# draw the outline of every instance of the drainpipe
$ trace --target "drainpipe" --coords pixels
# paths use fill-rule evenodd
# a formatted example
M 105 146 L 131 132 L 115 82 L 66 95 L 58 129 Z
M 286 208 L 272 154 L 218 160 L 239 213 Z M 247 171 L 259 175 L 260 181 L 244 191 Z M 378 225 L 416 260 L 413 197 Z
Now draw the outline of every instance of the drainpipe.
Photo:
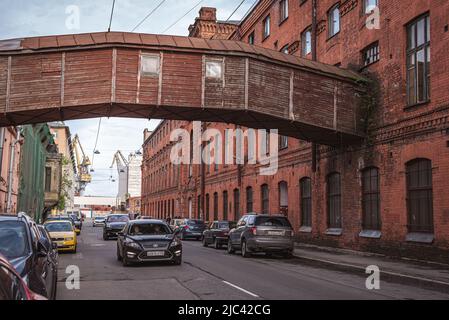
M 16 139 L 11 143 L 10 148 L 10 160 L 8 174 L 8 184 L 7 201 L 6 213 L 11 213 L 12 205 L 12 195 L 13 177 L 13 173 L 15 162 L 15 152 L 16 144 L 19 143 L 20 137 L 20 126 L 15 129 L 17 130 Z
M 0 130 L 0 174 L 1 176 L 1 171 L 3 163 L 3 151 L 4 147 L 5 129 L 6 129 L 5 127 L 1 127 Z
M 312 0 L 312 35 L 311 39 L 312 53 L 312 59 L 313 61 L 317 61 L 317 0 Z M 316 143 L 312 143 L 312 171 L 315 172 L 317 171 L 317 153 L 318 147 Z

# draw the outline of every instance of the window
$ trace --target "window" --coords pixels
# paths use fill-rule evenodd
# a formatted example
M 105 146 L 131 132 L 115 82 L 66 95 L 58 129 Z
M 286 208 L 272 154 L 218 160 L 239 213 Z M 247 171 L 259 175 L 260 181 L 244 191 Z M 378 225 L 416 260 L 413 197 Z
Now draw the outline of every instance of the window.
M 227 220 L 228 218 L 228 193 L 229 192 L 225 191 L 223 193 L 223 220 Z
M 252 187 L 247 187 L 246 190 L 246 209 L 247 213 L 250 213 L 254 211 L 253 208 L 253 191 Z
M 328 176 L 327 181 L 327 202 L 328 224 L 329 229 L 342 229 L 341 216 L 341 190 L 340 173 L 333 173 Z
M 156 55 L 142 54 L 141 57 L 141 72 L 143 76 L 159 75 L 160 69 L 160 56 Z
M 222 74 L 223 64 L 222 62 L 214 61 L 207 61 L 206 64 L 206 76 L 207 78 L 222 79 Z
M 377 42 L 369 46 L 362 51 L 363 65 L 366 66 L 370 65 L 380 60 L 379 43 Z
M 289 54 L 289 46 L 288 44 L 283 47 L 281 47 L 283 48 L 279 51 L 286 54 Z
M 339 6 L 337 3 L 337 5 L 330 9 L 328 17 L 329 21 L 329 37 L 331 37 L 339 33 L 340 31 L 340 15 Z
M 269 214 L 269 188 L 267 184 L 265 184 L 261 186 L 261 200 L 262 214 Z
M 288 137 L 286 136 L 280 135 L 279 138 L 279 148 L 280 150 L 288 148 Z
M 270 16 L 268 16 L 264 19 L 263 24 L 263 39 L 264 39 L 270 36 L 270 27 L 271 29 L 270 22 Z
M 288 18 L 289 14 L 288 0 L 281 0 L 280 3 L 280 21 L 282 22 L 286 20 Z
M 362 173 L 362 228 L 365 230 L 376 230 L 376 231 L 381 229 L 380 211 L 380 198 L 379 175 L 379 170 L 376 168 L 367 168 Z
M 300 198 L 301 222 L 301 226 L 304 227 L 311 227 L 312 225 L 311 217 L 312 205 L 311 179 L 309 178 L 303 178 L 300 182 Z
M 430 99 L 430 19 L 428 15 L 418 19 L 407 26 L 407 87 L 408 105 L 413 105 L 425 102 Z
M 429 233 L 433 233 L 433 200 L 432 177 L 432 164 L 430 160 L 424 159 L 417 159 L 410 162 L 406 165 L 407 185 L 407 198 L 408 224 L 409 232 Z
M 214 204 L 213 202 L 214 208 L 214 220 L 218 220 L 218 193 L 214 193 Z
M 303 32 L 301 36 L 302 50 L 302 56 L 304 57 L 311 53 L 312 49 L 312 33 L 311 28 L 308 28 L 307 30 Z
M 234 197 L 234 221 L 238 221 L 240 217 L 240 193 L 239 189 L 235 189 L 233 193 Z
M 209 221 L 210 215 L 210 198 L 209 194 L 206 194 L 205 203 L 205 221 Z
M 364 10 L 365 14 L 370 14 L 374 9 L 378 7 L 378 0 L 364 0 Z
M 51 192 L 51 167 L 45 167 L 45 192 Z
M 279 213 L 287 216 L 288 214 L 288 183 L 284 181 L 281 181 L 278 186 L 279 192 Z
M 255 35 L 254 30 L 248 37 L 248 43 L 252 45 L 256 44 L 255 43 Z

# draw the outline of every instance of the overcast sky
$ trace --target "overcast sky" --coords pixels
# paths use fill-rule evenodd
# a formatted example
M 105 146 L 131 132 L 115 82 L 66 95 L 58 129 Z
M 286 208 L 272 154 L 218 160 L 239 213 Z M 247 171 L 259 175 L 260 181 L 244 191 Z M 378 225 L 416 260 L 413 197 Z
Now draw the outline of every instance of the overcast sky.
M 0 11 L 0 39 L 5 39 L 47 35 L 106 31 L 108 27 L 112 4 L 113 0 L 0 0 L 2 7 Z M 118 187 L 117 182 L 113 183 L 110 179 L 111 174 L 115 179 L 118 171 L 109 169 L 113 155 L 118 150 L 122 150 L 126 157 L 129 153 L 140 149 L 143 141 L 143 132 L 145 128 L 153 129 L 160 120 L 123 119 L 115 118 L 103 119 L 97 148 L 101 154 L 94 157 L 94 166 L 93 181 L 86 190 L 85 195 L 110 196 L 116 196 Z M 183 35 L 188 35 L 188 26 L 193 23 L 198 14 L 199 9 L 203 6 L 217 7 L 217 18 L 225 21 L 241 2 L 241 0 L 167 0 L 134 32 L 149 33 L 162 33 L 190 10 L 194 9 L 164 34 Z M 160 4 L 162 0 L 116 0 L 111 31 L 130 31 L 149 13 Z M 73 135 L 79 134 L 82 144 L 88 155 L 92 157 L 99 119 L 88 119 L 90 120 L 67 121 Z M 239 21 L 257 0 L 246 0 L 231 19 Z M 79 29 L 71 18 L 76 10 L 79 10 Z

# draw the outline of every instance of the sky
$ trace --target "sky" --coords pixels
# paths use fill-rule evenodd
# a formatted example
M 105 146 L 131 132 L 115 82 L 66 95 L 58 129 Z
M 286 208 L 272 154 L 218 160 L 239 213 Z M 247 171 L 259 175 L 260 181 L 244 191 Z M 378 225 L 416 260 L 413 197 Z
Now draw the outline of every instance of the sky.
M 1 7 L 0 14 L 0 39 L 6 39 L 46 35 L 79 33 L 107 31 L 110 18 L 113 0 L 0 0 Z M 115 152 L 120 149 L 126 157 L 130 153 L 141 149 L 143 141 L 143 132 L 146 127 L 151 130 L 156 127 L 160 120 L 150 120 L 115 118 L 107 119 L 103 117 L 97 147 L 100 154 L 94 156 L 93 165 L 94 170 L 92 183 L 86 188 L 85 195 L 106 196 L 116 196 L 118 191 L 117 178 L 117 169 L 110 169 Z M 193 23 L 198 14 L 199 9 L 204 6 L 217 8 L 217 19 L 226 20 L 242 1 L 240 0 L 166 0 L 150 17 L 137 28 L 134 32 L 161 34 L 189 11 L 186 16 L 163 34 L 182 35 L 187 37 L 189 25 Z M 131 31 L 155 8 L 160 4 L 163 0 L 116 0 L 111 31 Z M 99 118 L 65 122 L 70 128 L 72 135 L 78 134 L 82 145 L 88 156 L 92 158 L 95 145 L 96 134 L 98 129 Z M 246 0 L 231 18 L 231 20 L 240 20 L 257 0 Z M 73 19 L 77 12 L 79 19 Z

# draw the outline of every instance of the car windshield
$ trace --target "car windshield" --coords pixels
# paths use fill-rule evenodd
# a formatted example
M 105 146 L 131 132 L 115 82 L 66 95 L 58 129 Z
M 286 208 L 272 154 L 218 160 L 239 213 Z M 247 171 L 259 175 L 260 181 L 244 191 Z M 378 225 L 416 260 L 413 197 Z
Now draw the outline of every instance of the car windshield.
M 219 225 L 219 229 L 232 229 L 236 227 L 236 223 L 234 222 L 220 222 Z
M 204 225 L 204 221 L 200 220 L 187 220 L 187 225 L 192 225 L 190 226 L 197 225 Z
M 157 223 L 150 223 L 148 224 L 136 224 L 130 227 L 129 235 L 133 236 L 146 235 L 165 235 L 170 234 L 172 233 L 171 229 L 167 226 L 163 224 Z
M 286 227 L 291 227 L 291 225 L 287 218 L 283 217 L 257 217 L 255 222 L 256 226 L 267 226 Z
M 46 228 L 48 232 L 68 232 L 73 231 L 73 228 L 71 224 L 67 222 L 56 222 L 54 223 L 50 223 L 45 225 L 45 229 Z
M 104 217 L 95 217 L 95 220 L 104 220 Z
M 128 222 L 129 220 L 130 219 L 126 216 L 110 216 L 107 221 L 110 222 Z
M 24 222 L 18 221 L 4 221 L 0 223 L 0 253 L 9 259 L 12 259 L 25 256 L 30 252 L 28 239 L 26 231 L 26 226 Z

